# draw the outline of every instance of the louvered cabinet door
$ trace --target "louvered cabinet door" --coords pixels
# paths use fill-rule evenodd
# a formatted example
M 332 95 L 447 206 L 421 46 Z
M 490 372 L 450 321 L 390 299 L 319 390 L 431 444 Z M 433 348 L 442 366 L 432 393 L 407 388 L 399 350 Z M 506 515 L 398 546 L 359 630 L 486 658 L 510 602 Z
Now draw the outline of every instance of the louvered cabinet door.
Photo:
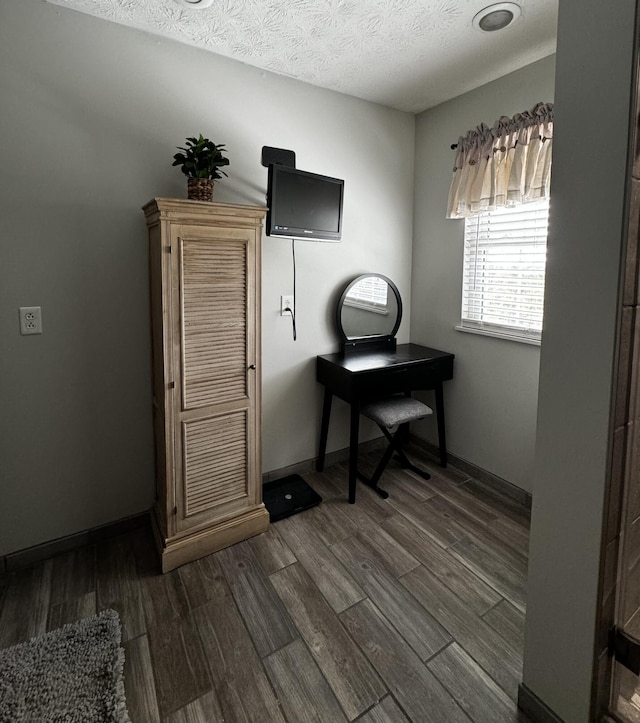
M 233 516 L 259 502 L 260 471 L 255 451 L 258 445 L 256 411 L 255 315 L 251 310 L 255 308 L 255 240 L 253 231 L 231 228 L 213 229 L 185 225 L 172 227 L 173 288 L 179 291 L 173 298 L 174 337 L 174 362 L 177 368 L 179 403 L 175 406 L 176 515 L 176 532 L 208 525 L 211 521 Z

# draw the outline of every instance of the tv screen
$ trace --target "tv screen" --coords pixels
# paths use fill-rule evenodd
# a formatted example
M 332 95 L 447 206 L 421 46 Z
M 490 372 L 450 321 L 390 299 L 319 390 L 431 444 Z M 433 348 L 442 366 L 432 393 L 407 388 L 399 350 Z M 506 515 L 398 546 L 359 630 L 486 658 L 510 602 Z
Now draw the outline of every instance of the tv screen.
M 270 165 L 267 198 L 267 235 L 329 241 L 341 241 L 342 213 L 344 181 L 281 165 Z

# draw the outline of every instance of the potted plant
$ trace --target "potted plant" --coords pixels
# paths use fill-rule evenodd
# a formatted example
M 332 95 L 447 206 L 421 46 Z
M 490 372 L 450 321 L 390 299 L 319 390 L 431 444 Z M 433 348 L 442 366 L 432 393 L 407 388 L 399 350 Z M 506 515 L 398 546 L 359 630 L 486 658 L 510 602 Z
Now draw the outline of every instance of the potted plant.
M 223 156 L 222 152 L 225 148 L 223 144 L 216 144 L 199 134 L 198 138 L 192 137 L 186 139 L 186 147 L 177 147 L 182 152 L 175 154 L 172 166 L 181 166 L 181 171 L 188 177 L 188 199 L 211 201 L 213 193 L 213 182 L 227 175 L 220 167 L 229 165 L 229 159 Z

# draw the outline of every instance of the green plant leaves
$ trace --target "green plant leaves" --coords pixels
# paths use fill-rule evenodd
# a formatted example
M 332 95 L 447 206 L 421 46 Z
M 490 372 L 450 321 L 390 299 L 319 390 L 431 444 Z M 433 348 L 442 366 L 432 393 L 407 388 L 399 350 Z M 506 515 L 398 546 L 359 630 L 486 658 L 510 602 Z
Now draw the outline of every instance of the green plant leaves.
M 226 152 L 225 144 L 216 144 L 199 134 L 199 138 L 189 137 L 185 139 L 186 147 L 176 147 L 183 153 L 177 153 L 173 156 L 174 160 L 172 166 L 181 166 L 182 173 L 188 177 L 217 179 L 227 175 L 220 167 L 229 165 L 229 159 L 223 156 L 222 150 Z

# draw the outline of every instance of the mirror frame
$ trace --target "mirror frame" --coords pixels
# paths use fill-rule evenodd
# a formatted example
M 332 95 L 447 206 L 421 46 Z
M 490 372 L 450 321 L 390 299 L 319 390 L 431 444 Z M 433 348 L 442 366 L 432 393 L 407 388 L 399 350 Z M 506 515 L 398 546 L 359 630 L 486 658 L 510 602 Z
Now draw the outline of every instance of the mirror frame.
M 353 278 L 345 287 L 340 296 L 336 309 L 336 324 L 343 352 L 368 349 L 394 349 L 396 345 L 396 335 L 402 320 L 402 301 L 400 293 L 395 283 L 383 274 L 375 273 L 366 273 Z M 384 280 L 392 291 L 395 297 L 397 305 L 396 321 L 390 334 L 373 335 L 364 337 L 348 337 L 343 328 L 341 316 L 343 305 L 349 290 L 360 281 L 371 277 L 376 277 Z

